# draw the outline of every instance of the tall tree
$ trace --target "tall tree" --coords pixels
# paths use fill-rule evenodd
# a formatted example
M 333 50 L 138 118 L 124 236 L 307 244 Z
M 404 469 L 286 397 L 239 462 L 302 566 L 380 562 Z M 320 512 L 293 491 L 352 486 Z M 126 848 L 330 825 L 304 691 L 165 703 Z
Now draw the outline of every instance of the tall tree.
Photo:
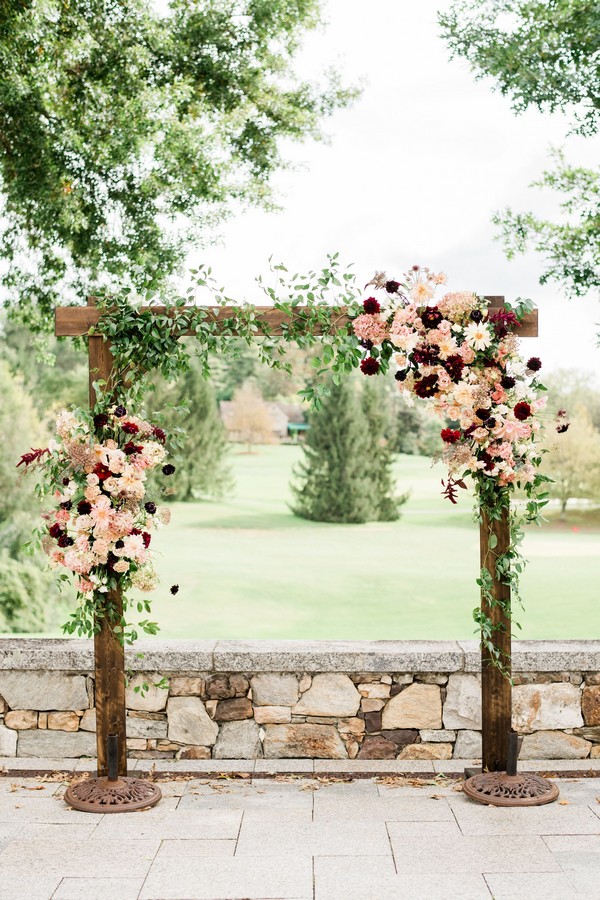
M 0 247 L 8 266 L 2 283 L 29 314 L 30 323 L 40 323 L 59 299 L 83 297 L 99 286 L 163 284 L 180 265 L 189 239 L 207 240 L 214 225 L 228 213 L 232 203 L 271 204 L 270 176 L 284 163 L 280 148 L 283 139 L 318 138 L 321 119 L 349 101 L 355 92 L 342 89 L 335 74 L 320 86 L 299 79 L 292 64 L 302 37 L 319 23 L 319 0 L 171 0 L 163 11 L 151 0 L 0 0 L 0 189 L 2 196 Z
M 468 59 L 477 77 L 491 77 L 502 93 L 510 97 L 517 113 L 531 107 L 550 112 L 562 111 L 572 118 L 572 130 L 586 136 L 596 135 L 600 120 L 600 6 L 596 0 L 455 0 L 448 11 L 439 15 L 443 35 L 453 55 Z M 558 221 L 540 217 L 531 212 L 516 213 L 508 209 L 493 216 L 509 258 L 532 247 L 546 259 L 540 282 L 555 281 L 569 296 L 580 296 L 600 286 L 600 178 L 598 170 L 569 165 L 561 153 L 554 153 L 554 163 L 533 186 L 551 189 L 558 194 L 562 211 Z
M 338 385 L 331 383 L 329 395 L 325 397 L 321 409 L 310 416 L 310 426 L 303 444 L 304 457 L 294 471 L 295 479 L 291 486 L 294 499 L 293 511 L 297 516 L 317 521 L 347 523 L 362 523 L 379 519 L 384 502 L 380 494 L 380 474 L 366 417 L 352 380 L 346 379 Z
M 362 410 L 366 421 L 367 433 L 370 445 L 369 462 L 369 473 L 373 483 L 373 498 L 374 514 L 379 521 L 393 521 L 400 517 L 400 506 L 408 499 L 406 495 L 396 496 L 395 491 L 396 486 L 393 474 L 393 458 L 391 436 L 393 429 L 391 418 L 391 404 L 386 383 L 381 379 L 369 379 L 364 382 L 362 394 Z

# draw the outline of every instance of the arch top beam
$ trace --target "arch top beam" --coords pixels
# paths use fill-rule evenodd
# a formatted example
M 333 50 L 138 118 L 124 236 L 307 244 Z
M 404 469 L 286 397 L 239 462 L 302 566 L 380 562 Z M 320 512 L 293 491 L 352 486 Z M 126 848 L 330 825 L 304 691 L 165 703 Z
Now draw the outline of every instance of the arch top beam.
M 89 328 L 97 324 L 101 316 L 100 311 L 93 306 L 70 306 L 66 307 L 57 307 L 55 311 L 55 336 L 86 336 Z M 282 325 L 290 319 L 288 314 L 271 306 L 259 306 L 255 308 L 258 319 L 268 325 L 270 335 L 282 335 Z M 538 337 L 538 310 L 536 309 L 525 316 L 521 325 L 517 330 L 517 334 L 522 337 Z M 235 315 L 237 307 L 216 307 L 203 307 L 213 312 L 213 317 L 218 321 L 223 321 Z M 346 307 L 334 307 L 338 313 L 334 324 L 341 327 L 350 321 Z M 485 296 L 491 308 L 501 308 L 504 304 L 504 296 Z M 167 309 L 163 306 L 142 307 L 142 313 L 164 314 Z M 315 328 L 314 333 L 318 335 L 324 332 Z M 297 307 L 298 315 L 302 314 L 302 307 Z

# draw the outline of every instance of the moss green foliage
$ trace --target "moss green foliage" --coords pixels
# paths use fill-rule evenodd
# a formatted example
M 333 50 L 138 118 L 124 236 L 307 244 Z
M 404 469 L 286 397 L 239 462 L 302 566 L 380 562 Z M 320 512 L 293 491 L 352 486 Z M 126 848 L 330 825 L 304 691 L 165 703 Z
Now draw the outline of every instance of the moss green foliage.
M 298 516 L 320 522 L 361 523 L 380 520 L 388 521 L 398 518 L 398 502 L 394 495 L 395 486 L 391 471 L 391 455 L 387 450 L 384 434 L 385 418 L 377 408 L 377 393 L 375 388 L 370 389 L 364 398 L 359 396 L 352 381 L 347 379 L 339 384 L 332 384 L 320 410 L 312 414 L 309 420 L 310 426 L 303 443 L 304 458 L 296 468 L 292 491 L 294 498 L 293 511 Z
M 319 137 L 321 120 L 350 101 L 355 91 L 342 89 L 336 74 L 328 74 L 319 85 L 299 79 L 292 64 L 303 35 L 319 23 L 319 0 L 248 0 L 242 4 L 217 0 L 171 0 L 163 11 L 150 0 L 21 0 L 0 2 L 0 186 L 3 197 L 1 251 L 8 264 L 3 284 L 33 324 L 41 324 L 57 301 L 84 297 L 102 285 L 117 287 L 165 282 L 179 266 L 189 240 L 207 240 L 233 204 L 272 204 L 270 176 L 285 164 L 280 142 Z
M 443 35 L 453 55 L 467 58 L 478 78 L 490 77 L 504 94 L 511 98 L 515 112 L 521 112 L 530 107 L 549 112 L 563 112 L 572 119 L 572 131 L 588 136 L 597 134 L 600 120 L 600 4 L 594 0 L 456 0 L 447 11 L 439 15 Z M 554 281 L 570 296 L 580 296 L 600 286 L 600 178 L 598 170 L 570 165 L 560 151 L 553 154 L 553 163 L 532 186 L 552 191 L 557 195 L 563 213 L 556 219 L 549 219 L 530 212 L 514 212 L 509 209 L 496 213 L 494 219 L 509 258 L 533 248 L 545 260 L 540 282 Z
M 0 551 L 0 632 L 36 632 L 45 629 L 48 596 L 53 592 L 47 575 L 31 562 L 22 561 L 11 558 L 6 551 Z

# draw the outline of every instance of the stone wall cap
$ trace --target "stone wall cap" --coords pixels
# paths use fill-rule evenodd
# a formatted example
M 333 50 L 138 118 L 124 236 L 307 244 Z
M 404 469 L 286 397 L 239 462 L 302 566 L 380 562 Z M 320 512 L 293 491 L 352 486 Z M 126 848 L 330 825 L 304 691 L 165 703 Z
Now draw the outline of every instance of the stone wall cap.
M 548 672 L 577 671 L 582 672 L 600 670 L 600 640 L 553 640 L 539 641 L 513 640 L 512 649 L 512 669 L 514 673 L 535 672 Z M 464 656 L 464 671 L 469 672 L 481 671 L 481 663 L 479 641 L 458 641 Z

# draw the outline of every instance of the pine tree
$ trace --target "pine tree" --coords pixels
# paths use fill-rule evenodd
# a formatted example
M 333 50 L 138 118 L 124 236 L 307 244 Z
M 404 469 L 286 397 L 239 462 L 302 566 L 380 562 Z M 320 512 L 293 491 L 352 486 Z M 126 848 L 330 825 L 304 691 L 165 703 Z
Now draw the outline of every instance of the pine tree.
M 159 384 L 155 393 L 150 395 L 149 405 L 151 409 L 160 409 L 166 404 L 176 408 L 182 406 L 186 408 L 186 412 L 171 411 L 166 413 L 164 427 L 172 433 L 176 427 L 185 432 L 180 455 L 176 458 L 176 473 L 170 485 L 172 498 L 184 501 L 222 497 L 230 491 L 233 485 L 233 477 L 226 459 L 228 448 L 227 434 L 220 417 L 213 387 L 203 375 L 198 363 L 193 358 L 189 370 L 171 385 Z
M 373 484 L 373 500 L 376 514 L 375 518 L 381 521 L 394 521 L 400 517 L 399 507 L 407 500 L 407 495 L 395 496 L 395 482 L 392 470 L 393 457 L 391 443 L 389 438 L 391 426 L 390 407 L 387 387 L 382 379 L 370 379 L 364 383 L 362 395 L 362 410 L 366 420 L 368 440 L 370 444 L 369 458 L 369 471 Z
M 377 501 L 373 494 L 374 486 L 370 472 L 371 460 L 371 447 L 363 411 L 352 382 L 345 378 L 340 385 L 331 384 L 331 394 L 325 398 L 321 409 L 310 416 L 309 426 L 303 446 L 304 458 L 294 470 L 295 481 L 291 486 L 294 499 L 293 512 L 300 517 L 316 521 L 346 523 L 362 523 L 379 517 Z

